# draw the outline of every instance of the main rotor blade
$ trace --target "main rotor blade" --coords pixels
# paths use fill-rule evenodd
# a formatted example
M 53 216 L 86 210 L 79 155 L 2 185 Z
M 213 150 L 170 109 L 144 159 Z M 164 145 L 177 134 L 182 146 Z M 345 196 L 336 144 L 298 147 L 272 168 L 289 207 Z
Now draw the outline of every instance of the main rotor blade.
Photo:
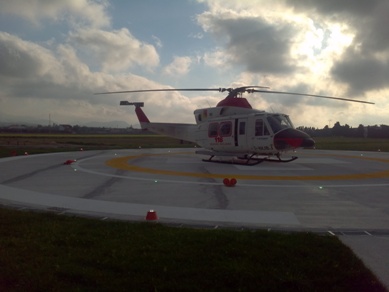
M 372 102 L 358 100 L 352 99 L 343 98 L 327 96 L 319 95 L 308 94 L 300 93 L 286 92 L 278 91 L 260 90 L 252 90 L 252 92 L 269 93 L 279 94 L 292 95 L 296 95 L 313 97 L 317 97 L 331 99 L 346 101 L 362 103 L 369 104 L 376 104 Z
M 154 92 L 173 91 L 214 91 L 223 92 L 227 91 L 230 92 L 234 91 L 239 92 L 251 91 L 255 89 L 250 90 L 250 88 L 268 88 L 270 87 L 260 86 L 242 86 L 244 87 L 232 88 L 194 88 L 178 89 L 172 88 L 174 89 L 153 89 L 137 90 L 119 91 L 109 92 L 95 93 L 96 95 L 103 94 L 127 93 L 150 92 Z
M 189 88 L 185 89 L 153 89 L 137 90 L 121 91 L 107 92 L 95 93 L 95 95 L 106 94 L 124 93 L 128 93 L 147 92 L 154 92 L 173 91 L 222 91 L 222 88 L 206 88 L 198 89 L 192 88 Z

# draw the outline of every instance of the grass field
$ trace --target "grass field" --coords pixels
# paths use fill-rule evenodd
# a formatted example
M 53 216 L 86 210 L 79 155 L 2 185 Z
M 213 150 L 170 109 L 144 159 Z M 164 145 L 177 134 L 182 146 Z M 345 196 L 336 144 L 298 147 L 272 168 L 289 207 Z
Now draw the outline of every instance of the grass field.
M 82 148 L 84 150 L 113 149 L 151 148 L 167 148 L 194 147 L 195 143 L 185 142 L 169 137 L 157 135 L 81 135 L 61 134 L 63 135 L 51 134 L 0 134 L 0 157 L 10 156 L 11 152 L 21 155 L 26 152 L 30 154 L 36 154 L 50 152 L 78 151 Z
M 41 213 L 0 209 L 0 286 L 3 291 L 186 291 L 386 291 L 372 274 L 353 253 L 334 236 L 322 236 L 309 233 L 297 233 L 287 234 L 263 231 L 245 231 L 175 228 L 152 223 L 131 223 L 115 221 L 111 222 Z
M 340 137 L 314 137 L 316 144 L 316 149 L 335 150 L 348 150 L 369 151 L 376 151 L 389 152 L 389 139 L 362 138 Z
M 5 157 L 10 156 L 11 152 L 21 155 L 25 153 L 34 154 L 50 152 L 79 151 L 82 147 L 83 150 L 109 149 L 153 148 L 165 148 L 194 147 L 195 143 L 186 142 L 165 136 L 155 135 L 96 135 L 46 134 L 0 134 L 0 157 Z M 314 137 L 316 144 L 316 149 L 337 150 L 381 151 L 385 152 L 389 152 L 389 139 L 356 138 L 334 137 Z
M 175 228 L 152 223 L 134 223 L 114 221 L 102 221 L 91 219 L 0 208 L 0 291 L 116 291 L 120 290 L 133 291 L 386 291 L 376 278 L 351 251 L 335 237 L 306 233 L 284 233 L 261 231 L 214 230 Z M 97 149 L 163 147 L 193 147 L 193 144 L 182 144 L 177 140 L 159 136 L 60 135 L 56 136 L 36 135 L 0 135 L 0 155 L 8 157 L 12 149 L 22 154 L 28 150 L 29 154 L 53 151 L 66 151 Z M 318 139 L 317 148 L 332 147 L 338 143 L 348 150 L 376 150 L 378 143 L 382 151 L 389 145 L 389 141 L 343 140 L 328 139 Z

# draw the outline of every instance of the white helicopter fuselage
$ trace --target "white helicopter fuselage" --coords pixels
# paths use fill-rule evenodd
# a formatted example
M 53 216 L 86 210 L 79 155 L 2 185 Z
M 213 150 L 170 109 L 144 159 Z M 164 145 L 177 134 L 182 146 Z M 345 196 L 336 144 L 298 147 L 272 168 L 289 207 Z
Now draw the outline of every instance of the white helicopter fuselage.
M 216 108 L 200 109 L 195 111 L 195 116 L 198 128 L 195 134 L 195 142 L 202 147 L 214 151 L 219 151 L 235 153 L 253 153 L 274 154 L 275 149 L 273 143 L 274 134 L 267 123 L 266 118 L 267 114 L 263 111 L 233 107 L 214 107 Z
M 218 107 L 199 109 L 194 112 L 196 124 L 166 123 L 153 123 L 146 120 L 142 110 L 138 106 L 136 110 L 142 128 L 150 131 L 156 133 L 195 143 L 209 151 L 202 154 L 217 155 L 235 155 L 239 156 L 246 155 L 277 155 L 283 152 L 300 147 L 312 147 L 314 144 L 313 140 L 306 134 L 295 129 L 288 115 L 276 113 L 269 113 L 255 109 L 230 106 L 216 106 Z M 276 136 L 285 131 L 293 131 L 294 137 L 278 137 Z M 304 138 L 306 142 L 303 143 Z

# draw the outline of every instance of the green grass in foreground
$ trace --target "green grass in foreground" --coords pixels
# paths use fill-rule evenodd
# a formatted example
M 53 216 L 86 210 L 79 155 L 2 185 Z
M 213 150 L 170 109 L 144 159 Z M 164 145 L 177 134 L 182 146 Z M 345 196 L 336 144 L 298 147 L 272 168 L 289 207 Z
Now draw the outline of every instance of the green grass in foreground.
M 384 288 L 358 258 L 335 237 L 301 233 L 286 234 L 262 231 L 205 230 L 196 229 L 174 228 L 152 223 L 131 223 L 116 221 L 107 222 L 84 218 L 76 218 L 45 213 L 24 212 L 0 208 L 0 285 L 3 291 L 84 291 L 88 290 L 113 291 L 123 290 L 130 291 L 385 291 Z

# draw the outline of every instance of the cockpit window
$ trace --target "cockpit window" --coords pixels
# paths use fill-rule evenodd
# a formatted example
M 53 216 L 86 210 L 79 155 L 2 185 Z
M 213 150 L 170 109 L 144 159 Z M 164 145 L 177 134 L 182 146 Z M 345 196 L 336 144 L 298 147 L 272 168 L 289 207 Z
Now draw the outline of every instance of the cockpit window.
M 272 115 L 267 117 L 268 122 L 272 129 L 274 133 L 276 133 L 283 129 L 288 128 L 293 128 L 293 126 L 290 121 L 286 116 L 280 115 Z

